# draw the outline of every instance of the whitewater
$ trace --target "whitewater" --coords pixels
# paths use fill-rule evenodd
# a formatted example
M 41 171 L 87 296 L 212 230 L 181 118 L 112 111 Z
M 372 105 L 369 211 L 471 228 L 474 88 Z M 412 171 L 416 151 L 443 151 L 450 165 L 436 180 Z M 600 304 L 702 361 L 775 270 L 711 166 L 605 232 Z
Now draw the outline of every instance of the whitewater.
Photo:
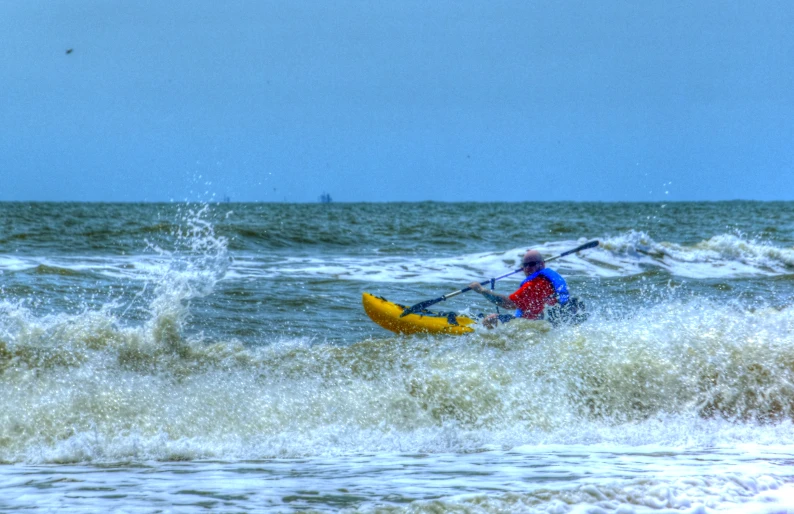
M 370 512 L 792 512 L 794 500 L 794 203 L 729 202 L 708 204 L 42 204 L 0 204 L 0 508 L 140 512 L 344 510 Z M 514 269 L 527 247 L 554 255 L 596 238 L 600 247 L 553 263 L 592 313 L 583 325 L 552 330 L 545 322 L 519 322 L 461 337 L 395 336 L 372 323 L 360 309 L 363 290 L 409 305 Z M 443 308 L 469 313 L 492 311 L 478 294 L 442 303 Z M 518 285 L 513 276 L 496 285 L 503 293 Z

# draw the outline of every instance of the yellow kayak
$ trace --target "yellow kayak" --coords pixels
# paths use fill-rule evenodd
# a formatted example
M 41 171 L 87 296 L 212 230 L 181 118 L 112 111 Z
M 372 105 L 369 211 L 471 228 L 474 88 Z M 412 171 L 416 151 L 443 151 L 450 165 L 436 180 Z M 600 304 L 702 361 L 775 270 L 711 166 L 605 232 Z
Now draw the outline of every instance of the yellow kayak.
M 404 334 L 426 333 L 460 335 L 473 332 L 472 326 L 477 322 L 468 317 L 450 312 L 441 312 L 421 311 L 415 314 L 410 314 L 404 317 L 400 317 L 406 306 L 393 303 L 381 297 L 375 296 L 365 292 L 362 296 L 362 302 L 366 313 L 373 321 L 382 327 L 395 333 Z

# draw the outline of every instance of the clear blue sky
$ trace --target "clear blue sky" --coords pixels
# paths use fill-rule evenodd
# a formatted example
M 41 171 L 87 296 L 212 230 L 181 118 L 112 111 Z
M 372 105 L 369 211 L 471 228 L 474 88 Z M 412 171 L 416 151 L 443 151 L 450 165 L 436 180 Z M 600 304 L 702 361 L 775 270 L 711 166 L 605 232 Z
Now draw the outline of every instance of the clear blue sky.
M 234 201 L 314 201 L 324 191 L 338 201 L 498 200 L 656 201 L 794 198 L 794 1 L 588 1 L 584 2 L 480 1 L 49 0 L 0 0 L 0 200 L 153 201 L 219 199 L 227 195 Z

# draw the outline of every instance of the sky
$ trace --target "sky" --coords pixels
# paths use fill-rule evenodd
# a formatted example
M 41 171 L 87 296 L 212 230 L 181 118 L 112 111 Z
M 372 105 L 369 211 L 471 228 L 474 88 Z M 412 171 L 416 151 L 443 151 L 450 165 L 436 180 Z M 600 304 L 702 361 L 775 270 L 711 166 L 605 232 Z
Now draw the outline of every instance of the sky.
M 314 202 L 324 192 L 337 201 L 641 201 L 794 200 L 794 1 L 582 1 L 352 0 L 0 0 L 0 201 L 212 201 Z

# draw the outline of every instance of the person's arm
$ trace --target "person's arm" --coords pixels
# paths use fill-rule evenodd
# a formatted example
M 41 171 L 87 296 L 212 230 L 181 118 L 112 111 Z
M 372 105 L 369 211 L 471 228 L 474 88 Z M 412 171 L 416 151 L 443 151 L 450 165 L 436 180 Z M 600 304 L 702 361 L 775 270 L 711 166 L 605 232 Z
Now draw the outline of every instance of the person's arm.
M 497 293 L 494 291 L 485 289 L 479 282 L 472 282 L 469 286 L 472 290 L 481 294 L 489 301 L 500 307 L 513 309 L 518 307 L 507 295 Z

